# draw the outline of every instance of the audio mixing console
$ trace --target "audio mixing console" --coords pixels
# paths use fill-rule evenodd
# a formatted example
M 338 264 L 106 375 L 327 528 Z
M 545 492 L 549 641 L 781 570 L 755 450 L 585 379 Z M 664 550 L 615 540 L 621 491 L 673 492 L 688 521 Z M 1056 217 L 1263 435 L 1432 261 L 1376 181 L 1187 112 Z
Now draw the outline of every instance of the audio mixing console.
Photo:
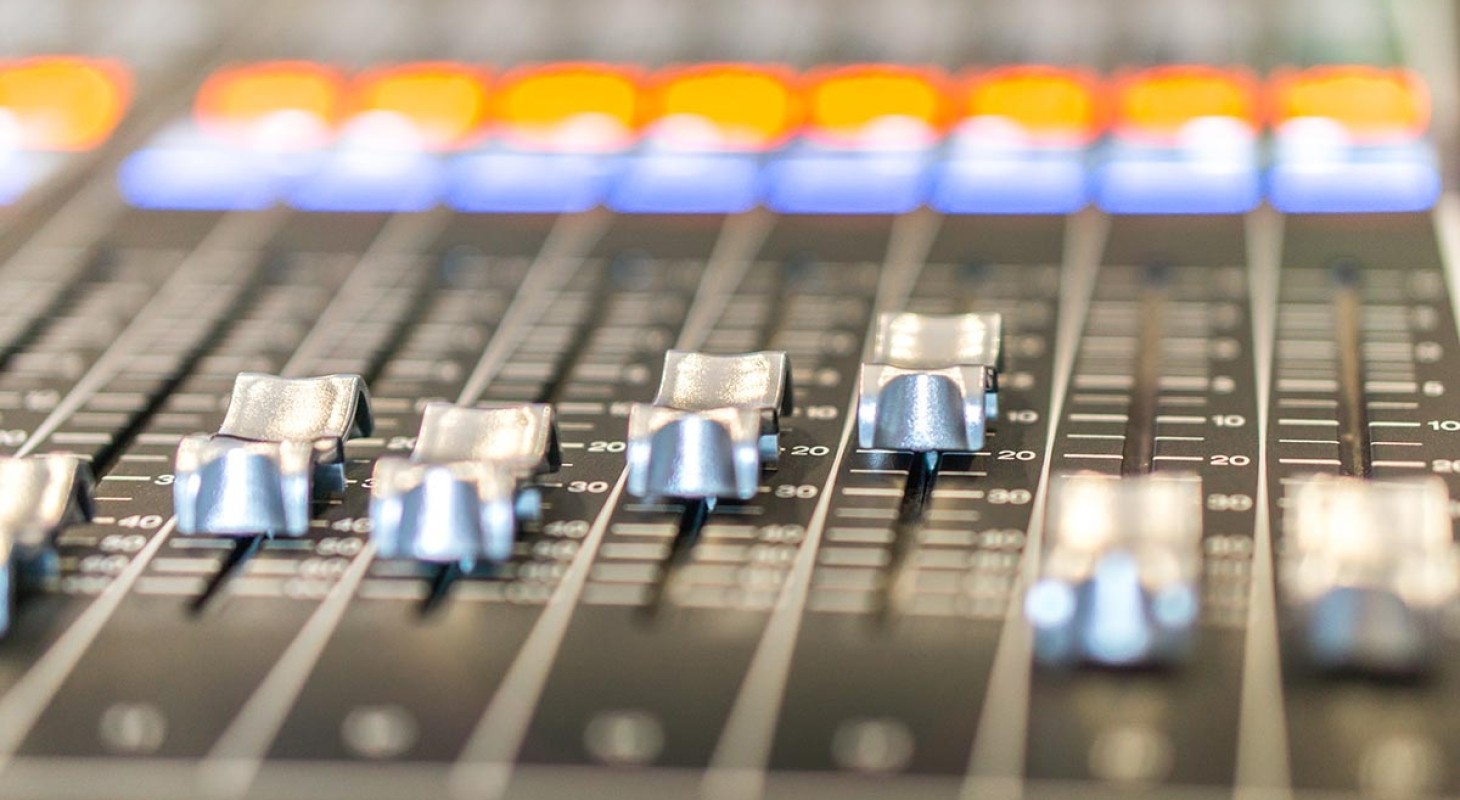
M 0 4 L 0 436 L 0 798 L 705 798 L 1401 798 L 1460 795 L 1460 561 L 1454 537 L 1460 510 L 1460 202 L 1452 192 L 1460 77 L 1456 11 L 1443 0 L 903 1 L 899 2 L 578 0 L 18 3 Z

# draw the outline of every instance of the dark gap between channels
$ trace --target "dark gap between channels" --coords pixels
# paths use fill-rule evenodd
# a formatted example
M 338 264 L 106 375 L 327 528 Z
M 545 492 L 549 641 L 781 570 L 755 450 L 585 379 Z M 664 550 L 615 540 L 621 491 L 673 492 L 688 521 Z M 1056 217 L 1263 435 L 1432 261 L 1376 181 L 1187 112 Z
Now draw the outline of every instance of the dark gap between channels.
M 887 571 L 877 602 L 875 619 L 882 622 L 888 619 L 896 612 L 897 599 L 905 593 L 906 584 L 913 574 L 911 557 L 925 520 L 926 509 L 929 504 L 942 458 L 941 452 L 932 451 L 923 453 L 913 453 L 892 531 L 891 549 Z

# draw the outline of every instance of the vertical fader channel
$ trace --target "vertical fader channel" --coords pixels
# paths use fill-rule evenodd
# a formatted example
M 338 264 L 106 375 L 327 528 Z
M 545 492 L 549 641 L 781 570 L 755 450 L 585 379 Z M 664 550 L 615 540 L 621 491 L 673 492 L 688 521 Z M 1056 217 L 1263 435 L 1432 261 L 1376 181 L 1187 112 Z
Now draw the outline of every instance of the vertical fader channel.
M 925 456 L 888 450 L 849 448 L 837 480 L 775 732 L 767 797 L 803 797 L 811 786 L 829 795 L 854 795 L 874 775 L 910 774 L 932 786 L 957 784 L 966 771 L 1006 610 L 1011 600 L 1048 437 L 1050 392 L 1067 230 L 1063 217 L 1004 217 L 947 217 L 900 311 L 926 315 L 999 313 L 1003 318 L 1003 368 L 999 372 L 999 418 L 985 430 L 985 446 L 974 453 L 945 452 L 938 461 L 936 485 L 918 488 Z M 908 526 L 908 486 L 927 493 L 915 525 Z
M 1270 438 L 1270 490 L 1277 554 L 1284 707 L 1293 790 L 1406 797 L 1453 793 L 1460 778 L 1453 769 L 1456 680 L 1454 627 L 1443 623 L 1455 605 L 1412 591 L 1422 584 L 1403 568 L 1414 561 L 1441 568 L 1452 547 L 1455 499 L 1460 496 L 1460 438 L 1454 376 L 1460 373 L 1460 349 L 1438 241 L 1427 214 L 1289 216 L 1285 223 L 1277 316 Z M 1450 511 L 1437 506 L 1432 549 L 1415 548 L 1417 532 L 1432 529 L 1406 516 L 1418 506 L 1418 486 L 1447 489 Z M 1341 510 L 1323 515 L 1316 497 Z
M 1036 630 L 1037 664 L 1031 688 L 1026 774 L 1030 781 L 1098 781 L 1118 790 L 1137 784 L 1228 785 L 1235 767 L 1243 634 L 1257 482 L 1256 392 L 1242 217 L 1129 217 L 1114 218 L 1089 308 L 1053 453 L 1050 511 L 1045 524 L 1040 577 L 1024 608 Z M 1050 560 L 1070 536 L 1107 540 L 1084 576 L 1061 576 Z M 1189 568 L 1168 594 L 1158 594 L 1132 553 L 1141 548 Z M 1051 618 L 1037 591 L 1063 591 L 1069 586 L 1081 605 L 1072 623 Z M 1156 607 L 1177 597 L 1183 610 L 1169 624 Z M 1148 755 L 1134 768 L 1119 755 L 1132 747 Z M 1199 597 L 1199 611 L 1185 604 Z

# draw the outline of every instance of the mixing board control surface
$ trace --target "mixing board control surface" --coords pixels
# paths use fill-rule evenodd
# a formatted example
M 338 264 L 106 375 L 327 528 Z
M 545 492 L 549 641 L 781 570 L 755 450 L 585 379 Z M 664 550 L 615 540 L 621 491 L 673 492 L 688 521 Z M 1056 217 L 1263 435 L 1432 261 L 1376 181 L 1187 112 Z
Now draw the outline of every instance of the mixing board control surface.
M 443 0 L 406 15 L 390 3 L 219 4 L 216 14 L 134 0 L 135 21 L 94 38 L 91 12 L 1 27 L 0 132 L 0 599 L 0 798 L 67 798 L 670 798 L 1422 797 L 1460 793 L 1456 719 L 1460 394 L 1460 204 L 1450 182 L 1459 83 L 1447 4 L 1180 1 L 869 3 L 855 15 L 817 0 L 701 4 L 492 0 L 466 12 Z

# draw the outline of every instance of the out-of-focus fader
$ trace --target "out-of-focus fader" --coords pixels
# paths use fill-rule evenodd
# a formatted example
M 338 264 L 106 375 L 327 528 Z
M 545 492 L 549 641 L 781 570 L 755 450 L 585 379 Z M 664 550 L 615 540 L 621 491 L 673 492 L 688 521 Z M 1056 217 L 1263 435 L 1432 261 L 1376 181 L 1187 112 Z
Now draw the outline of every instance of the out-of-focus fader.
M 1026 613 L 1034 629 L 1036 657 L 1049 664 L 1081 662 L 1104 666 L 1149 666 L 1177 661 L 1189 647 L 1199 608 L 1199 592 L 1202 495 L 1201 480 L 1195 475 L 1170 473 L 1120 477 L 1089 473 L 1056 475 L 1051 488 L 1048 524 L 1039 578 L 1026 596 Z
M 1441 614 L 1457 594 L 1457 561 L 1452 540 L 1448 492 L 1441 478 L 1366 480 L 1319 474 L 1297 482 L 1287 492 L 1283 559 L 1281 563 L 1282 587 L 1314 665 L 1326 670 L 1398 675 L 1419 673 L 1433 665 L 1434 649 L 1442 639 Z

